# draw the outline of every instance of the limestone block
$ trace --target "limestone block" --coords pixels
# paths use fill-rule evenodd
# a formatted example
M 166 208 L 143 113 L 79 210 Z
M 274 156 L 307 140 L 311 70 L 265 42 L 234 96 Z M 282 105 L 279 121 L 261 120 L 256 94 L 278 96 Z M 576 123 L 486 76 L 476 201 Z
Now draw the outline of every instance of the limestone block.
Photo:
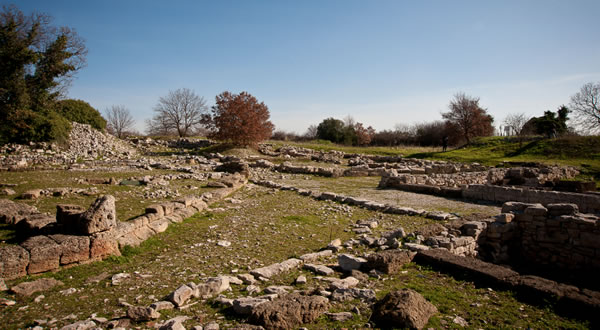
M 16 245 L 7 245 L 0 245 L 0 278 L 10 280 L 27 275 L 27 267 L 29 263 L 29 252 L 23 247 Z
M 27 267 L 28 274 L 34 274 L 53 270 L 59 268 L 60 263 L 61 249 L 59 245 L 53 240 L 45 236 L 35 236 L 29 238 L 20 245 L 30 253 L 30 262 L 28 268 Z
M 109 194 L 98 198 L 81 216 L 79 225 L 81 233 L 86 234 L 92 234 L 108 230 L 115 227 L 117 223 L 116 220 L 115 198 Z
M 90 255 L 90 240 L 88 236 L 78 236 L 70 235 L 57 234 L 53 235 L 48 236 L 59 244 L 61 251 L 60 264 L 63 265 L 85 261 L 89 259 Z
M 90 238 L 90 259 L 101 259 L 113 255 L 120 256 L 119 245 L 115 235 L 114 229 L 108 231 L 100 232 L 92 235 Z

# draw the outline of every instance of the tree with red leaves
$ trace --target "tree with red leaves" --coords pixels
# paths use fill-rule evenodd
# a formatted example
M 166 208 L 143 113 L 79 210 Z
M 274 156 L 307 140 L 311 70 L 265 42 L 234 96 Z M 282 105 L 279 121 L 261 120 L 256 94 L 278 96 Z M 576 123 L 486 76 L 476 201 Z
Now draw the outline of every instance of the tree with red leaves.
M 443 118 L 447 120 L 447 126 L 453 128 L 457 134 L 461 136 L 469 145 L 471 138 L 481 136 L 489 136 L 493 134 L 494 130 L 492 125 L 493 121 L 493 117 L 487 113 L 486 109 L 481 108 L 479 104 L 479 98 L 469 96 L 463 93 L 457 93 L 451 101 L 449 105 L 450 112 L 442 113 Z
M 368 145 L 370 144 L 372 139 L 375 134 L 376 133 L 374 128 L 370 126 L 366 128 L 364 127 L 362 123 L 358 123 L 354 124 L 354 130 L 356 135 L 357 145 L 362 146 Z
M 274 126 L 269 120 L 270 116 L 268 108 L 263 102 L 259 102 L 255 97 L 245 91 L 238 94 L 232 94 L 228 90 L 216 96 L 216 104 L 211 108 L 211 113 L 203 116 L 203 122 L 206 127 L 212 131 L 209 135 L 210 138 L 230 142 L 234 145 L 239 146 L 250 146 L 255 147 L 258 143 L 271 137 Z

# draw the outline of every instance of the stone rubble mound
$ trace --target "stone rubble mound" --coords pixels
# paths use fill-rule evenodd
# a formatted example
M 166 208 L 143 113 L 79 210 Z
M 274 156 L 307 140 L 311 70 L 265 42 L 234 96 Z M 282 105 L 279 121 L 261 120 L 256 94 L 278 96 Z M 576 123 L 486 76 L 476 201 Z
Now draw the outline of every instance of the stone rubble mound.
M 93 128 L 89 125 L 73 122 L 68 144 L 68 153 L 81 157 L 96 157 L 100 156 L 123 157 L 134 156 L 137 152 L 136 150 L 132 145 L 109 134 L 101 132 Z

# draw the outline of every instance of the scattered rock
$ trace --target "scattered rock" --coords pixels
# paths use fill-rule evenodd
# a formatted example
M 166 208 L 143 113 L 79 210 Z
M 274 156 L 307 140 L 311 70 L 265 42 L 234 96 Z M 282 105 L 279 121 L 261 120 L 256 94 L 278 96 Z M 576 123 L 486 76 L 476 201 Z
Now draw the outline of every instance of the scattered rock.
M 147 321 L 160 318 L 161 315 L 154 309 L 150 307 L 132 306 L 127 311 L 127 317 L 131 319 L 136 322 Z
M 117 273 L 111 277 L 111 281 L 112 285 L 118 285 L 124 280 L 128 278 L 130 278 L 131 275 L 128 273 Z
M 356 299 L 358 299 L 364 302 L 372 302 L 376 299 L 376 295 L 374 291 L 370 289 L 348 288 L 341 288 L 337 289 L 331 293 L 331 300 L 341 302 Z
M 428 321 L 431 316 L 437 312 L 437 308 L 429 302 L 420 294 L 410 289 L 405 289 L 397 291 L 391 292 L 375 304 L 373 313 L 371 319 L 379 327 L 398 327 L 405 328 L 422 329 Z
M 322 265 L 309 264 L 305 264 L 303 269 L 306 269 L 320 275 L 330 276 L 330 275 L 334 274 L 334 270 L 326 266 Z
M 52 278 L 41 278 L 34 281 L 28 282 L 24 282 L 12 287 L 11 290 L 13 293 L 24 296 L 29 296 L 36 292 L 46 291 L 56 286 L 63 285 L 63 282 L 57 280 Z
M 347 254 L 342 254 L 338 256 L 338 263 L 341 269 L 348 272 L 354 269 L 360 269 L 367 261 L 366 259 Z
M 242 315 L 247 315 L 251 314 L 254 308 L 269 301 L 270 300 L 259 298 L 247 297 L 244 297 L 233 300 L 233 308 L 236 313 Z
M 273 294 L 282 295 L 286 294 L 290 291 L 293 290 L 293 287 L 289 286 L 270 286 L 266 288 L 265 287 L 264 292 L 267 294 Z
M 326 313 L 326 315 L 329 319 L 333 321 L 342 322 L 352 319 L 352 313 L 348 312 L 339 312 L 337 313 Z
M 261 304 L 255 307 L 249 318 L 250 323 L 257 324 L 269 329 L 287 329 L 294 328 L 302 324 L 309 323 L 313 321 L 327 311 L 329 304 L 327 298 L 320 296 L 302 296 L 298 294 L 290 294 L 276 299 L 272 301 Z
M 462 327 L 468 327 L 469 324 L 468 323 L 465 319 L 459 316 L 457 316 L 453 319 L 453 323 L 454 323 Z
M 157 301 L 159 302 L 152 303 L 149 307 L 157 311 L 173 309 L 175 307 L 174 304 L 168 301 Z
M 231 246 L 231 242 L 224 240 L 219 240 L 217 243 L 217 245 L 223 247 L 227 247 Z
M 84 321 L 79 321 L 69 325 L 62 327 L 61 330 L 84 330 L 91 329 L 96 327 L 96 323 L 94 321 L 90 320 L 82 320 Z
M 307 279 L 306 276 L 302 275 L 300 275 L 296 278 L 295 283 L 300 285 L 302 284 L 306 284 L 307 283 Z
M 404 250 L 388 250 L 369 255 L 367 258 L 367 263 L 366 268 L 371 269 L 375 269 L 387 274 L 393 274 L 398 272 L 405 265 L 411 262 L 416 254 L 416 253 Z
M 194 294 L 194 290 L 187 285 L 183 284 L 185 285 L 182 285 L 170 294 L 167 298 L 170 301 L 176 306 L 178 307 L 184 305 L 186 301 L 190 299 Z

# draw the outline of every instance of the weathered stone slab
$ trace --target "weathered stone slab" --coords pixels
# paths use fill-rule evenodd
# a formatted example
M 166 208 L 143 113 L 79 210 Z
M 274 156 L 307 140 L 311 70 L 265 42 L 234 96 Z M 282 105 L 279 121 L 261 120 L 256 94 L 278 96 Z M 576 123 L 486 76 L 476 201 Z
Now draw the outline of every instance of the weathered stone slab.
M 302 260 L 293 258 L 292 258 L 279 263 L 273 264 L 268 266 L 256 269 L 249 272 L 256 277 L 263 277 L 268 278 L 282 273 L 298 267 L 302 264 Z
M 326 312 L 329 306 L 328 299 L 321 296 L 303 296 L 296 294 L 291 294 L 276 299 L 270 302 L 260 304 L 253 309 L 249 318 L 250 323 L 261 325 L 269 329 L 288 329 L 295 328 L 302 324 L 314 322 L 320 315 Z
M 60 246 L 61 253 L 60 260 L 60 265 L 65 265 L 84 261 L 89 260 L 90 256 L 90 238 L 86 236 L 79 236 L 58 234 L 48 236 L 52 239 Z
M 371 269 L 375 269 L 384 273 L 389 274 L 394 274 L 400 271 L 403 267 L 405 265 L 411 262 L 416 254 L 416 253 L 410 251 L 404 250 L 387 250 L 372 254 L 367 257 L 367 261 L 366 268 Z
M 101 259 L 113 255 L 120 256 L 119 246 L 117 241 L 115 238 L 115 234 L 113 230 L 108 231 L 100 232 L 90 236 L 90 259 Z
M 7 280 L 10 280 L 27 275 L 27 267 L 29 263 L 29 252 L 21 246 L 15 245 L 10 245 L 6 244 L 0 246 L 0 278 L 3 278 Z
M 24 282 L 12 287 L 10 290 L 16 294 L 24 296 L 29 296 L 36 292 L 45 291 L 59 285 L 63 285 L 62 282 L 52 278 L 41 278 L 34 281 L 28 282 Z
M 30 255 L 30 260 L 28 268 L 27 267 L 28 274 L 34 274 L 56 269 L 59 268 L 60 263 L 61 249 L 59 245 L 53 240 L 45 236 L 35 236 L 29 238 L 20 245 L 24 248 L 27 249 Z

